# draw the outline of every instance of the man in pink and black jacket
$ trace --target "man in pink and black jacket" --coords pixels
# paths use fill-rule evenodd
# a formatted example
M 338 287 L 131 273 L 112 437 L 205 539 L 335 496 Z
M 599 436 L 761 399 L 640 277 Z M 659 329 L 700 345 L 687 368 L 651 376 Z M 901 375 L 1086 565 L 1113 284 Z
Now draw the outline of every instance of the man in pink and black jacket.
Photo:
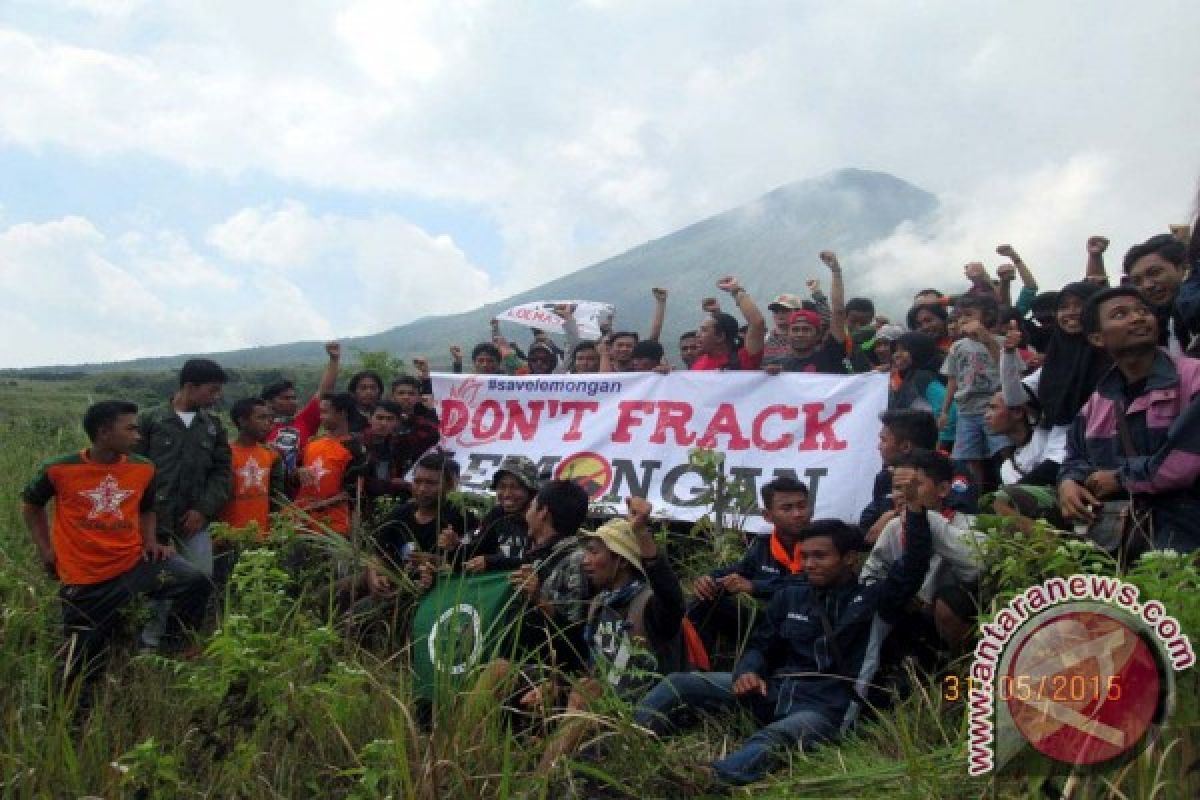
M 1099 503 L 1130 497 L 1149 510 L 1153 520 L 1152 547 L 1187 552 L 1200 549 L 1200 401 L 1200 360 L 1171 354 L 1158 346 L 1158 324 L 1153 310 L 1138 291 L 1127 286 L 1100 291 L 1087 302 L 1082 321 L 1090 344 L 1107 352 L 1115 366 L 1102 378 L 1072 426 L 1065 461 L 1059 473 L 1059 502 L 1065 519 L 1092 522 Z

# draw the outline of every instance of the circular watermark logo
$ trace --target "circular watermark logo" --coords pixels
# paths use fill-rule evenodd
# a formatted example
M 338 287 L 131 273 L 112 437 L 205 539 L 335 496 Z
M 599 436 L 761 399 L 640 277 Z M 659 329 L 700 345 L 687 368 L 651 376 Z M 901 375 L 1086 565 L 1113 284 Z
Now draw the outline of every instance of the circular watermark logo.
M 1062 765 L 1085 766 L 1102 764 L 1131 753 L 1141 745 L 1161 717 L 1166 695 L 1166 675 L 1156 651 L 1125 614 L 1110 608 L 1067 606 L 1043 615 L 1012 639 L 1009 658 L 996 683 L 997 700 L 1005 705 L 1019 734 L 1038 752 Z

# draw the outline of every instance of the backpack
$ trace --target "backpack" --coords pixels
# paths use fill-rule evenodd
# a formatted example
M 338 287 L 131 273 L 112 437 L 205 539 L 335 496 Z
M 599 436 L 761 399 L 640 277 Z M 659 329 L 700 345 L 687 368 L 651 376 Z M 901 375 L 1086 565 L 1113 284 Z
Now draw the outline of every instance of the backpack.
M 702 641 L 692 622 L 686 615 L 682 618 L 679 631 L 665 642 L 653 642 L 645 624 L 645 610 L 653 594 L 652 588 L 647 584 L 631 599 L 626 609 L 625 618 L 628 623 L 631 638 L 645 644 L 655 654 L 660 672 L 664 675 L 674 672 L 691 671 L 711 671 L 711 663 Z M 599 597 L 595 597 L 589 607 L 587 621 L 590 628 L 599 609 Z

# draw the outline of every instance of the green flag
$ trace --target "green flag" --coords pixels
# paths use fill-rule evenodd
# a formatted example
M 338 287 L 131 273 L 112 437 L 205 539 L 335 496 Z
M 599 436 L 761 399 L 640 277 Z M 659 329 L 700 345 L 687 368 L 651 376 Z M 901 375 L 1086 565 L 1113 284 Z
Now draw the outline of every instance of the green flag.
M 453 575 L 440 577 L 432 591 L 421 600 L 414 617 L 412 638 L 413 646 L 414 690 L 420 698 L 432 699 L 438 689 L 457 690 L 463 678 L 470 675 L 476 667 L 494 658 L 505 655 L 515 608 L 515 596 L 509 584 L 509 572 L 490 572 L 478 575 Z

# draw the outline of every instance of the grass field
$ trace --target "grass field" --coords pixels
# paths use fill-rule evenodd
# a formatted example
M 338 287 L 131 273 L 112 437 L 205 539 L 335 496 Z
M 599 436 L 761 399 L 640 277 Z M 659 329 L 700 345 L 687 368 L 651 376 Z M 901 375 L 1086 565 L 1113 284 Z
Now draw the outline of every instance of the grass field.
M 690 735 L 659 742 L 630 724 L 626 709 L 614 708 L 595 725 L 599 756 L 571 762 L 547 775 L 535 769 L 545 744 L 539 725 L 514 733 L 499 703 L 487 695 L 443 696 L 432 715 L 422 713 L 413 695 L 405 653 L 361 648 L 338 634 L 318 598 L 291 599 L 289 579 L 270 548 L 244 553 L 226 606 L 200 657 L 185 661 L 132 655 L 132 639 L 119 643 L 90 717 L 77 721 L 55 681 L 56 650 L 61 642 L 54 585 L 40 573 L 20 519 L 18 494 L 44 457 L 83 446 L 78 415 L 98 390 L 86 380 L 55 382 L 0 380 L 0 710 L 0 797 L 287 798 L 681 797 L 731 795 L 710 789 L 697 767 L 736 744 L 746 730 L 738 720 L 714 720 Z M 1090 775 L 1010 775 L 994 780 L 967 779 L 963 704 L 944 701 L 939 685 L 925 680 L 896 709 L 860 725 L 848 740 L 801 755 L 760 785 L 739 791 L 732 796 L 893 798 L 1051 797 L 1190 798 L 1200 796 L 1196 762 L 1200 746 L 1200 685 L 1195 668 L 1178 675 L 1177 709 L 1156 743 L 1119 770 Z M 1052 541 L 1025 540 L 995 536 L 987 582 L 998 597 L 1051 575 L 1082 571 L 1096 559 Z M 1130 576 L 1147 597 L 1158 597 L 1192 635 L 1200 630 L 1200 579 L 1193 564 L 1167 558 Z

